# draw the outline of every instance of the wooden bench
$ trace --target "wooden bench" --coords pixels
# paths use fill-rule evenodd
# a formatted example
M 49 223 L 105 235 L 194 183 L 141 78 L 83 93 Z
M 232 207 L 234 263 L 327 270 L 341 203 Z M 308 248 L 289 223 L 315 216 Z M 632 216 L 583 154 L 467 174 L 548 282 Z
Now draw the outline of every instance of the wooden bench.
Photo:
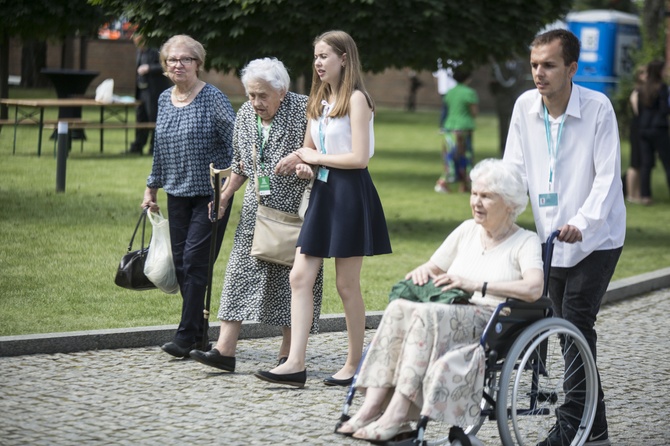
M 80 129 L 100 130 L 100 151 L 102 154 L 104 147 L 104 130 L 125 130 L 125 148 L 128 149 L 128 130 L 138 129 L 155 130 L 155 122 L 97 122 L 77 120 L 62 120 L 59 122 L 67 122 L 68 126 L 68 131 Z M 49 122 L 45 121 L 43 128 L 49 130 L 56 130 L 58 126 L 58 121 L 54 122 L 50 121 Z M 81 151 L 83 151 L 83 141 L 82 139 L 81 147 Z
M 85 121 L 80 118 L 66 118 L 70 129 L 82 133 L 84 129 L 100 129 L 100 147 L 102 153 L 104 145 L 104 131 L 120 129 L 126 131 L 126 142 L 128 138 L 127 133 L 129 129 L 145 129 L 149 130 L 154 128 L 154 123 L 139 123 L 129 122 L 128 115 L 129 110 L 139 105 L 141 101 L 102 103 L 89 98 L 64 98 L 12 99 L 0 99 L 0 104 L 13 108 L 14 119 L 8 119 L 0 120 L 0 126 L 12 126 L 14 133 L 13 154 L 16 148 L 16 137 L 18 128 L 35 125 L 38 129 L 37 148 L 37 155 L 40 156 L 41 150 L 43 131 L 45 127 L 52 130 L 56 128 L 58 120 L 44 120 L 45 108 L 79 108 L 98 109 L 100 118 L 95 120 L 89 119 Z M 63 121 L 63 116 L 59 120 Z

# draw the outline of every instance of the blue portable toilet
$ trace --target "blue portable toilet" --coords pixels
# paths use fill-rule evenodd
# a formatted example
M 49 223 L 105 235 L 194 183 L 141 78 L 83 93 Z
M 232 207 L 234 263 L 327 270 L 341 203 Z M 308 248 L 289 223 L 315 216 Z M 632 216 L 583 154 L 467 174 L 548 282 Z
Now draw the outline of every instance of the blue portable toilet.
M 579 85 L 602 92 L 611 97 L 615 92 L 620 77 L 631 74 L 634 68 L 632 52 L 640 47 L 641 43 L 640 28 L 640 18 L 635 15 L 612 10 L 589 10 L 578 12 L 569 13 L 566 18 L 568 29 L 576 35 L 581 41 L 581 51 L 577 71 L 573 79 Z

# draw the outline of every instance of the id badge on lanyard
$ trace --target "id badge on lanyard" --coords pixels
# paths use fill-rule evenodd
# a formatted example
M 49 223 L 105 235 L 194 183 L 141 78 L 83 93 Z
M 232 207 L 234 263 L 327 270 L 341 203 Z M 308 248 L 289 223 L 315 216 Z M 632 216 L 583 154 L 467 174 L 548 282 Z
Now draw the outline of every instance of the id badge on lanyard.
M 326 154 L 325 141 L 325 136 L 323 126 L 328 113 L 330 108 L 328 104 L 323 101 L 321 103 L 325 103 L 324 114 L 319 120 L 319 130 L 320 148 L 322 154 Z M 329 169 L 323 166 L 320 166 L 317 172 L 316 179 L 325 183 L 328 183 Z
M 260 158 L 260 164 L 261 172 L 263 172 L 265 168 L 264 157 L 264 149 L 267 144 L 271 127 L 271 124 L 265 131 L 262 127 L 261 120 L 260 116 L 257 116 L 257 123 L 259 135 L 261 138 L 261 148 L 259 156 Z M 271 195 L 270 181 L 270 177 L 266 175 L 260 175 L 257 179 L 258 183 L 259 195 L 264 196 Z
M 558 195 L 554 190 L 554 185 L 556 166 L 557 162 L 556 162 L 566 114 L 563 114 L 559 127 L 556 140 L 556 144 L 554 147 L 551 129 L 551 125 L 549 121 L 547 108 L 544 105 L 544 119 L 550 163 L 549 164 L 549 175 L 548 192 L 539 194 L 538 199 L 538 203 L 539 207 L 554 207 L 558 206 Z

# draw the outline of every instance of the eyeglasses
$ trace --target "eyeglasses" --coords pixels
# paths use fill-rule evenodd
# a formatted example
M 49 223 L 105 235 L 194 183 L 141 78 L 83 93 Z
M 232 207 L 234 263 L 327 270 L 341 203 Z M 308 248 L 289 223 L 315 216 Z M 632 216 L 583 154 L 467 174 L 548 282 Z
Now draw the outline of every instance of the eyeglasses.
M 185 57 L 180 59 L 174 58 L 168 58 L 166 61 L 167 65 L 172 67 L 177 66 L 178 63 L 180 63 L 184 66 L 190 66 L 193 62 L 197 60 L 197 59 L 189 57 Z

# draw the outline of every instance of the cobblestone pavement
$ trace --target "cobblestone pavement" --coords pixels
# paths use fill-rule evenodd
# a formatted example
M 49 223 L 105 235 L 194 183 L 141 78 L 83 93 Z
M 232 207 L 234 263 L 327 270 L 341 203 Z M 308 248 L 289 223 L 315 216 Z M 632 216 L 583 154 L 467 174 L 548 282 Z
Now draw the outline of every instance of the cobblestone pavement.
M 237 374 L 222 374 L 190 360 L 172 360 L 157 347 L 150 348 L 90 351 L 70 354 L 36 355 L 0 358 L 0 445 L 72 445 L 77 444 L 161 445 L 170 444 L 261 445 L 284 444 L 326 445 L 368 444 L 332 434 L 347 390 L 323 386 L 320 381 L 338 369 L 346 354 L 346 333 L 326 333 L 310 338 L 308 364 L 308 386 L 301 390 L 271 386 L 252 377 L 255 370 L 272 368 L 279 345 L 279 338 L 242 340 L 239 345 Z M 670 370 L 665 360 L 668 356 L 667 316 L 670 312 L 670 290 L 663 290 L 603 307 L 599 319 L 599 362 L 607 401 L 612 445 L 670 445 L 670 428 L 667 423 L 670 404 Z M 487 420 L 478 436 L 488 446 L 500 444 L 495 424 Z M 368 341 L 374 333 L 371 329 L 367 334 Z

